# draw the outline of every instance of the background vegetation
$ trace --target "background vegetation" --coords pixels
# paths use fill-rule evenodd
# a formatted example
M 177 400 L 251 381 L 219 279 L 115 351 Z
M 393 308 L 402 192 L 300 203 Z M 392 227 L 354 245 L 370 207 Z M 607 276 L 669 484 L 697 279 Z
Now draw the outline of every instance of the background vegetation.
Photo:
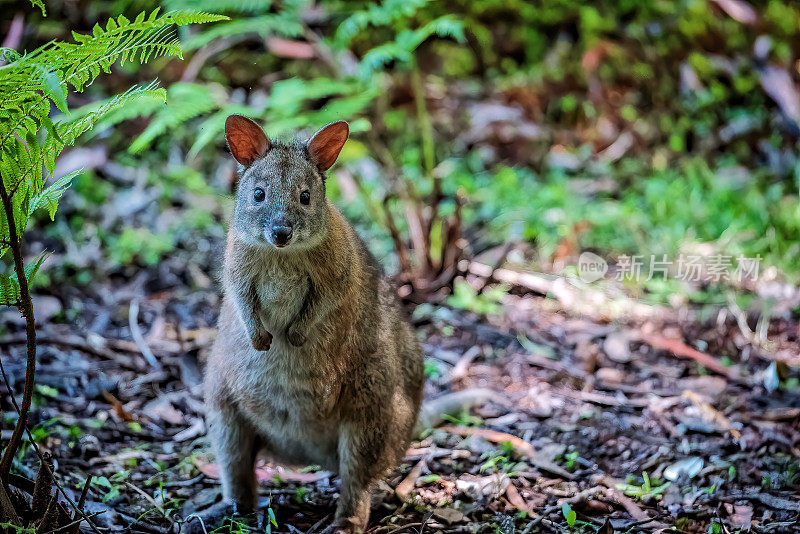
M 233 167 L 224 157 L 222 126 L 226 115 L 239 112 L 262 120 L 271 136 L 293 134 L 338 119 L 350 120 L 353 132 L 329 195 L 371 236 L 370 244 L 391 269 L 396 267 L 382 203 L 385 197 L 398 194 L 402 202 L 388 201 L 389 212 L 405 237 L 408 201 L 442 187 L 442 211 L 453 212 L 459 190 L 464 200 L 463 218 L 470 254 L 510 240 L 530 244 L 524 267 L 557 272 L 587 247 L 612 261 L 617 255 L 690 253 L 762 256 L 765 263 L 795 282 L 800 271 L 797 144 L 798 128 L 798 8 L 787 2 L 717 2 L 709 0 L 596 2 L 382 2 L 233 1 L 208 3 L 167 0 L 162 8 L 215 10 L 231 17 L 231 21 L 179 33 L 186 61 L 158 60 L 145 67 L 124 66 L 70 102 L 74 114 L 89 113 L 118 88 L 152 80 L 158 70 L 169 98 L 137 101 L 110 114 L 81 144 L 97 148 L 64 163 L 61 173 L 83 166 L 57 225 L 48 226 L 46 238 L 58 254 L 70 245 L 82 251 L 47 263 L 41 285 L 62 281 L 87 285 L 93 272 L 145 267 L 175 254 L 198 260 L 197 240 L 221 235 L 223 218 L 208 206 L 227 205 Z M 70 38 L 65 30 L 88 31 L 96 20 L 156 8 L 157 2 L 137 1 L 48 3 L 48 19 L 23 4 L 4 3 L 5 13 L 25 15 L 20 46 L 27 48 L 55 37 Z M 654 293 L 686 292 L 688 288 L 650 286 Z M 112 213 L 123 204 L 127 213 Z

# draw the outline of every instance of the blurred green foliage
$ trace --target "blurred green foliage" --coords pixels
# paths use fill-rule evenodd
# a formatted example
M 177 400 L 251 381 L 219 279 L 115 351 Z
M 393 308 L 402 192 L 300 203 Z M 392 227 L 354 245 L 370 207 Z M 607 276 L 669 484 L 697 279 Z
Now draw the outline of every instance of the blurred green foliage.
M 183 64 L 155 64 L 170 80 L 167 106 L 140 100 L 134 108 L 120 108 L 108 115 L 92 142 L 107 144 L 114 160 L 150 168 L 164 208 L 178 204 L 184 191 L 203 197 L 203 179 L 219 192 L 227 185 L 220 170 L 224 118 L 234 112 L 262 120 L 269 135 L 280 136 L 340 119 L 349 120 L 353 136 L 341 158 L 347 169 L 345 178 L 329 181 L 330 194 L 356 222 L 382 257 L 393 247 L 382 224 L 381 199 L 409 184 L 422 194 L 430 192 L 432 174 L 442 177 L 445 211 L 454 211 L 450 199 L 460 190 L 468 197 L 463 214 L 475 250 L 520 238 L 534 245 L 530 267 L 544 269 L 562 241 L 571 239 L 608 257 L 620 254 L 676 254 L 706 244 L 721 254 L 756 256 L 795 278 L 800 274 L 800 167 L 796 156 L 800 117 L 775 94 L 795 98 L 800 56 L 800 6 L 791 1 L 750 0 L 757 21 L 736 20 L 713 0 L 608 0 L 589 3 L 566 0 L 466 0 L 344 1 L 164 0 L 164 9 L 214 10 L 232 20 L 180 33 L 187 59 Z M 184 224 L 126 228 L 124 221 L 103 239 L 110 264 L 155 263 L 173 247 L 190 248 L 191 233 Z M 111 0 L 73 3 L 50 1 L 51 21 L 69 17 L 75 25 L 154 7 L 155 0 Z M 515 111 L 510 134 L 501 123 L 476 118 L 475 106 L 484 102 Z M 61 33 L 55 25 L 39 23 L 36 11 L 26 15 L 41 41 Z M 215 233 L 219 220 L 189 214 L 188 228 Z M 100 185 L 77 190 L 93 202 L 116 194 Z M 74 231 L 92 214 L 76 200 L 70 221 Z M 87 112 L 113 90 L 95 83 Z M 121 70 L 121 78 L 149 79 L 148 68 Z M 402 232 L 407 231 L 402 203 L 389 206 Z M 584 232 L 574 232 L 582 220 L 590 223 Z M 771 75 L 785 72 L 789 86 Z M 619 140 L 620 154 L 607 155 Z M 533 124 L 535 134 L 517 133 Z

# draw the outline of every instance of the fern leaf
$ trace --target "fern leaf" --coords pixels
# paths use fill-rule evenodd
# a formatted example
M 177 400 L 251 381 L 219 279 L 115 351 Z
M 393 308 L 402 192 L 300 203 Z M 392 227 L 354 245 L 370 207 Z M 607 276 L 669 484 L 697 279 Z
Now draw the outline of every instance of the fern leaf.
M 46 16 L 46 8 L 44 3 L 43 0 L 30 0 L 31 5 L 34 7 L 38 7 L 41 11 L 42 17 Z
M 17 51 L 11 48 L 4 47 L 0 47 L 0 61 L 7 63 L 12 63 L 22 57 Z
M 256 36 L 264 38 L 274 35 L 280 35 L 284 37 L 296 37 L 302 35 L 303 28 L 297 17 L 292 14 L 285 13 L 263 15 L 244 19 L 239 19 L 213 26 L 203 32 L 189 38 L 183 44 L 184 50 L 194 50 L 202 47 L 218 39 L 225 38 L 235 41 L 241 41 Z
M 0 274 L 0 305 L 5 306 L 13 306 L 17 304 L 20 298 L 20 291 L 18 283 L 16 280 L 4 274 Z
M 25 273 L 25 277 L 29 285 L 32 285 L 36 275 L 40 269 L 44 261 L 50 256 L 50 252 L 44 251 L 38 255 L 35 259 L 31 261 L 26 265 L 24 269 Z
M 52 184 L 35 195 L 31 200 L 28 207 L 28 215 L 41 208 L 47 208 L 51 219 L 54 220 L 56 210 L 60 199 L 63 194 L 70 185 L 72 180 L 80 171 L 75 171 L 57 180 Z
M 387 25 L 401 18 L 409 18 L 432 0 L 387 0 L 383 3 L 370 5 L 367 9 L 353 13 L 339 25 L 335 38 L 340 44 L 347 44 L 359 33 L 370 26 L 380 26 Z
M 176 83 L 169 87 L 167 105 L 158 110 L 155 116 L 148 126 L 134 141 L 129 148 L 130 153 L 137 153 L 144 149 L 157 137 L 163 133 L 169 128 L 177 125 L 197 116 L 219 108 L 224 101 L 224 95 L 217 94 L 208 86 L 191 83 Z

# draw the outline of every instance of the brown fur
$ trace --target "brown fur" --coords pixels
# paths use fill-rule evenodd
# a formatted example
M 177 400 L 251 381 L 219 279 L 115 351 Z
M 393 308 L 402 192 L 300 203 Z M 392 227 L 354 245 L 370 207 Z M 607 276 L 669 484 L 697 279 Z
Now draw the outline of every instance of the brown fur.
M 313 168 L 314 154 L 307 154 L 299 148 L 279 147 L 292 153 L 288 171 L 283 167 L 278 177 L 268 164 L 243 167 L 236 212 L 247 219 L 233 222 L 228 238 L 223 271 L 224 298 L 216 338 L 205 376 L 209 430 L 221 470 L 224 496 L 244 511 L 252 509 L 257 499 L 253 460 L 260 447 L 277 461 L 293 464 L 318 464 L 339 473 L 343 482 L 333 530 L 351 532 L 364 531 L 369 516 L 370 486 L 401 460 L 406 449 L 420 408 L 423 371 L 421 348 L 408 322 L 402 317 L 393 292 L 367 248 L 341 214 L 324 197 L 324 177 L 318 168 Z M 271 204 L 258 219 L 239 204 L 248 202 L 252 187 L 247 180 L 281 188 L 289 199 L 295 181 L 323 180 L 322 193 L 308 211 Z M 296 209 L 296 218 L 311 215 L 315 220 L 302 223 L 315 230 L 301 243 L 281 249 L 260 242 L 252 235 L 242 236 L 242 229 L 256 220 L 270 221 L 276 210 Z M 258 170 L 258 178 L 247 175 L 251 168 Z

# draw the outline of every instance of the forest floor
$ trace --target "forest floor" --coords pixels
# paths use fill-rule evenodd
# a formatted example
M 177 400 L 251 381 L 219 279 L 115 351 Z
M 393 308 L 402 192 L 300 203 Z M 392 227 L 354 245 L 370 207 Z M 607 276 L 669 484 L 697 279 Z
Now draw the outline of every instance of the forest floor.
M 501 313 L 487 317 L 444 306 L 423 305 L 414 310 L 413 319 L 424 342 L 427 365 L 426 399 L 461 390 L 478 391 L 472 411 L 454 414 L 412 444 L 404 462 L 375 492 L 369 532 L 376 534 L 459 532 L 700 532 L 800 532 L 800 399 L 795 388 L 778 385 L 783 364 L 765 356 L 731 315 L 703 318 L 632 303 L 625 318 L 575 312 L 576 303 L 518 287 L 504 297 Z M 165 276 L 156 272 L 125 281 L 110 279 L 98 298 L 83 300 L 67 287 L 61 297 L 36 297 L 41 322 L 33 434 L 42 450 L 51 452 L 60 482 L 77 499 L 86 476 L 93 475 L 86 506 L 98 528 L 159 533 L 220 501 L 218 474 L 205 442 L 201 382 L 203 363 L 211 342 L 218 298 L 214 285 L 202 272 L 192 274 L 203 288 L 148 292 L 148 276 Z M 285 468 L 260 461 L 258 467 L 264 513 L 274 532 L 320 531 L 333 515 L 338 481 L 330 472 Z M 24 376 L 24 338 L 13 332 L 18 318 L 8 311 L 2 318 L 12 332 L 0 339 L 5 371 L 18 392 Z M 770 354 L 799 355 L 798 323 L 774 319 L 769 326 Z M 39 465 L 30 449 L 19 464 L 20 474 L 32 480 Z M 744 355 L 739 363 L 714 357 L 700 365 L 696 358 L 733 352 Z M 66 301 L 75 316 L 56 325 Z M 160 364 L 154 368 L 142 354 L 150 350 Z M 7 420 L 13 414 L 6 394 L 2 403 Z M 226 532 L 243 530 L 235 523 L 222 528 Z

